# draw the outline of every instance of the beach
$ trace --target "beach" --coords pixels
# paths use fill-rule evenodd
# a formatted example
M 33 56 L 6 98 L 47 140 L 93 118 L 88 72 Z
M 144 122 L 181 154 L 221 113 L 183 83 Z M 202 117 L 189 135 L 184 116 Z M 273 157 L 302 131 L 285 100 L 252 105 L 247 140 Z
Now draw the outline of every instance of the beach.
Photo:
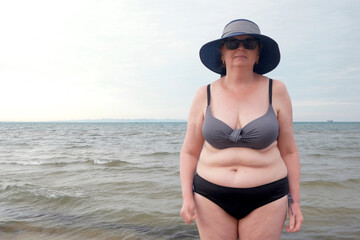
M 182 204 L 179 171 L 179 156 L 186 129 L 186 122 L 91 122 L 44 122 L 28 123 L 2 122 L 0 128 L 0 239 L 45 239 L 50 240 L 69 239 L 200 239 L 195 224 L 186 225 L 178 215 Z M 360 174 L 360 123 L 318 123 L 294 123 L 294 131 L 300 154 L 302 171 L 301 176 L 301 203 L 305 221 L 300 232 L 293 234 L 283 232 L 281 239 L 359 239 L 360 233 Z

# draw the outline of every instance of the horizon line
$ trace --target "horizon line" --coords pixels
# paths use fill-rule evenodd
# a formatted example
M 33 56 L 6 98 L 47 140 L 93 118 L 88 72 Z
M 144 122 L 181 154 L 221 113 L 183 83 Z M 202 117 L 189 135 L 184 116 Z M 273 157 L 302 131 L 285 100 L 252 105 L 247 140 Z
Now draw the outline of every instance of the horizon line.
M 32 120 L 26 121 L 28 120 L 22 121 L 1 121 L 0 119 L 0 123 L 103 123 L 130 122 L 128 123 L 135 122 L 170 122 L 187 122 L 187 119 L 158 119 L 137 118 L 133 119 L 96 119 L 64 120 L 48 120 L 30 121 Z M 360 122 L 360 121 L 352 121 L 340 120 L 342 121 L 327 120 L 317 121 L 306 120 L 302 121 L 293 121 L 293 123 L 330 123 L 328 124 L 335 123 L 356 123 Z

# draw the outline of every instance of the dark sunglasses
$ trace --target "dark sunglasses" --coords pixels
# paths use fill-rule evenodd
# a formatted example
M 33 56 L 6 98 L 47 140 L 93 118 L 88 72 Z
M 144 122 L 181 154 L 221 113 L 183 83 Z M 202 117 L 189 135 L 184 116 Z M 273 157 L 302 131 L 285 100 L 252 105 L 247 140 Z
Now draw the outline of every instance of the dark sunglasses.
M 242 44 L 245 49 L 247 49 L 251 50 L 255 49 L 258 43 L 259 42 L 255 39 L 249 38 L 242 40 L 241 40 L 234 38 L 229 38 L 227 39 L 226 39 L 224 44 L 227 49 L 230 50 L 234 50 L 238 48 Z

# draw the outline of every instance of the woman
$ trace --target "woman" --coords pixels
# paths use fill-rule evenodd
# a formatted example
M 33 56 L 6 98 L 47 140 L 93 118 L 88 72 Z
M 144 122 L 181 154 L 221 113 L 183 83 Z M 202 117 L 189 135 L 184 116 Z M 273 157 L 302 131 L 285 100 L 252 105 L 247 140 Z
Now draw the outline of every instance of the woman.
M 186 135 L 180 156 L 180 170 L 183 200 L 183 204 L 180 215 L 188 224 L 196 220 L 201 239 L 279 239 L 286 217 L 287 208 L 289 203 L 289 225 L 285 228 L 289 232 L 295 232 L 299 230 L 303 221 L 303 217 L 300 208 L 300 170 L 299 157 L 292 129 L 292 111 L 291 102 L 285 86 L 282 82 L 270 79 L 262 75 L 274 69 L 280 61 L 280 52 L 277 44 L 273 39 L 261 34 L 257 25 L 249 20 L 237 19 L 225 26 L 222 37 L 203 46 L 200 51 L 200 57 L 205 66 L 217 73 L 221 74 L 221 78 L 197 91 L 190 110 Z

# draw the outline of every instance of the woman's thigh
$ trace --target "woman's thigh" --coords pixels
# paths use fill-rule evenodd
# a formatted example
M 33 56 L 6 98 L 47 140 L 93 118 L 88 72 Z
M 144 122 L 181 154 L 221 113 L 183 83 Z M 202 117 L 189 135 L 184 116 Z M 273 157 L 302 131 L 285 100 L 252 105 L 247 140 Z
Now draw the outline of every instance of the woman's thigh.
M 287 196 L 286 196 L 256 209 L 244 218 L 240 220 L 238 228 L 239 234 L 241 240 L 261 240 L 265 239 L 270 240 L 279 240 L 280 238 L 286 217 L 287 211 Z
M 196 221 L 200 236 L 201 240 L 218 240 L 216 239 L 223 240 L 238 240 L 238 221 L 225 212 L 224 210 L 214 203 L 206 198 L 200 195 L 195 193 L 194 196 L 196 205 L 196 209 L 197 217 Z

